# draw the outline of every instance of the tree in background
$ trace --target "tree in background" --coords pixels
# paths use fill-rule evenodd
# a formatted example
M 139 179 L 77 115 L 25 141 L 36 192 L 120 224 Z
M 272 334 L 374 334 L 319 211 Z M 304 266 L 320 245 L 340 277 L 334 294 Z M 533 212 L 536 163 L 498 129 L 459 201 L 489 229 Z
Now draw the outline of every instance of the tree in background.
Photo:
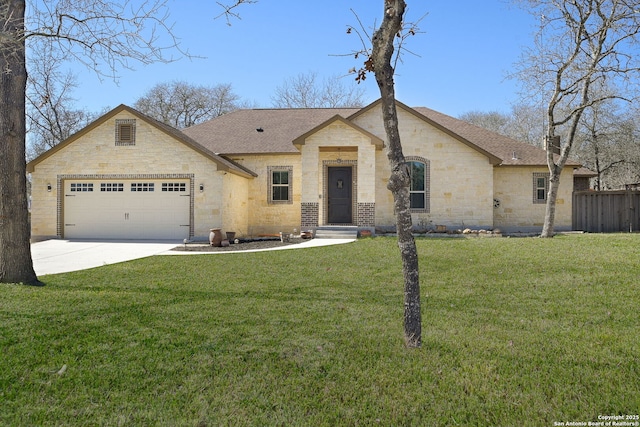
M 537 147 L 543 148 L 544 134 L 544 111 L 538 106 L 522 102 L 512 105 L 511 110 L 511 130 L 508 135 L 516 140 L 528 143 Z
M 360 107 L 364 106 L 364 90 L 359 86 L 354 84 L 350 85 L 344 85 L 341 76 L 334 76 L 319 82 L 317 73 L 313 72 L 299 74 L 284 81 L 282 85 L 276 88 L 272 101 L 273 106 L 277 108 L 343 108 Z
M 464 121 L 494 132 L 507 136 L 516 140 L 540 147 L 542 146 L 543 122 L 540 108 L 522 103 L 513 105 L 509 113 L 472 111 L 461 114 L 459 118 Z
M 130 1 L 115 2 L 107 0 L 69 0 L 63 1 L 43 0 L 30 3 L 29 16 L 25 18 L 26 0 L 4 0 L 0 5 L 0 139 L 0 282 L 41 285 L 34 271 L 30 245 L 30 230 L 27 203 L 26 162 L 26 89 L 27 79 L 26 64 L 27 42 L 30 52 L 37 51 L 39 42 L 46 45 L 45 51 L 55 53 L 56 59 L 63 58 L 80 62 L 100 75 L 116 78 L 119 69 L 131 67 L 133 63 L 167 62 L 174 59 L 166 56 L 168 52 L 181 52 L 167 20 L 166 0 Z M 162 35 L 165 44 L 161 47 L 159 39 Z
M 39 52 L 35 51 L 28 68 L 27 95 L 27 159 L 32 159 L 55 146 L 88 124 L 97 116 L 85 110 L 77 109 L 73 107 L 75 100 L 72 96 L 72 92 L 77 88 L 76 76 L 70 72 L 64 73 L 60 71 L 60 62 L 56 61 L 48 52 Z
M 576 156 L 579 161 L 598 175 L 595 181 L 595 189 L 599 191 L 624 188 L 625 184 L 637 183 L 640 179 L 640 170 L 637 163 L 640 151 L 640 142 L 637 138 L 639 129 L 637 121 L 634 115 L 620 110 L 614 101 L 605 102 L 586 110 L 582 118 L 576 148 Z
M 561 173 L 568 159 L 577 136 L 582 116 L 587 109 L 613 98 L 624 98 L 632 84 L 631 78 L 636 77 L 640 64 L 636 51 L 638 33 L 640 29 L 640 0 L 513 0 L 523 5 L 535 16 L 541 19 L 541 27 L 536 39 L 536 47 L 524 53 L 516 75 L 529 93 L 538 93 L 541 89 L 546 100 L 546 124 L 544 136 L 547 142 L 547 162 L 550 174 L 545 217 L 541 237 L 553 237 L 556 203 Z M 555 156 L 551 145 L 556 140 L 556 136 L 560 137 L 561 153 Z M 598 91 L 605 80 L 611 92 Z
M 509 137 L 512 130 L 512 118 L 509 114 L 501 113 L 497 111 L 481 112 L 483 111 L 470 111 L 460 115 L 459 119 L 483 128 Z
M 174 81 L 155 85 L 134 103 L 134 108 L 147 115 L 166 124 L 180 129 L 195 125 L 230 112 L 239 108 L 239 97 L 233 92 L 231 84 L 221 84 L 214 86 L 195 85 L 184 81 Z

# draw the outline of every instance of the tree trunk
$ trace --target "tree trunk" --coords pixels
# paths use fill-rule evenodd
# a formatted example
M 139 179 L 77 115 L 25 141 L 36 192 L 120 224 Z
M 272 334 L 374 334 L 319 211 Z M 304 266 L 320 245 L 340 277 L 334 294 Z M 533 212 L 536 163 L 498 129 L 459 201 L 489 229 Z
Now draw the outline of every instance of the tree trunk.
M 394 39 L 401 30 L 403 17 L 406 6 L 404 0 L 385 0 L 385 14 L 382 24 L 373 37 L 373 48 L 371 57 L 374 72 L 381 96 L 383 120 L 388 144 L 387 154 L 392 172 L 387 188 L 393 193 L 398 237 L 398 244 L 401 254 L 403 265 L 404 291 L 404 326 L 405 342 L 408 347 L 421 347 L 421 316 L 419 274 L 417 250 L 411 230 L 412 226 L 409 191 L 410 178 L 409 171 L 404 158 L 398 127 L 398 120 L 395 100 L 394 79 L 394 70 L 391 64 L 394 50 Z
M 554 237 L 554 229 L 556 206 L 557 197 L 559 186 L 561 169 L 560 172 L 554 170 L 550 175 L 549 182 L 549 187 L 545 212 L 545 218 L 542 232 L 540 237 L 545 238 Z M 557 168 L 554 164 L 554 169 L 558 169 Z
M 1 72 L 0 97 L 0 283 L 21 283 L 39 285 L 33 266 L 30 247 L 30 227 L 28 213 L 26 176 L 25 139 L 26 132 L 25 103 L 26 82 L 25 45 L 23 37 L 25 5 L 25 0 L 9 0 L 3 4 L 8 8 L 0 18 L 0 28 L 4 29 L 0 43 L 0 68 Z

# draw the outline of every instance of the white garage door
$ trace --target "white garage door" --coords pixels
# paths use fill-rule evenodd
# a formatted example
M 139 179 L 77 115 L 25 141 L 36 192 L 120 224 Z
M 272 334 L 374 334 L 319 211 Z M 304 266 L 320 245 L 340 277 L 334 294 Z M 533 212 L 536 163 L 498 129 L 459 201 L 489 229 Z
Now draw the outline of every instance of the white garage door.
M 64 238 L 135 239 L 174 239 L 181 240 L 189 237 L 190 223 L 190 180 L 173 179 L 164 180 L 66 180 L 64 186 Z

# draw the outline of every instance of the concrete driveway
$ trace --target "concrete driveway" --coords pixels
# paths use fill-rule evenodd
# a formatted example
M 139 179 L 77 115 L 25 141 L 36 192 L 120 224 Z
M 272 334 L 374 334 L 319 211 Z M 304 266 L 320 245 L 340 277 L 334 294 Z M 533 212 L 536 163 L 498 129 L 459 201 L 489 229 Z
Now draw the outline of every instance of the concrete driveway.
M 81 270 L 157 255 L 178 255 L 217 254 L 234 253 L 233 251 L 225 252 L 179 252 L 170 250 L 183 243 L 182 242 L 154 241 L 117 241 L 63 240 L 53 239 L 31 244 L 31 249 L 34 268 L 37 275 L 55 274 Z M 355 241 L 355 239 L 311 239 L 298 244 L 269 249 L 260 249 L 248 252 L 272 250 L 297 249 L 348 243 Z
M 32 257 L 35 271 L 38 276 L 49 274 L 54 274 L 81 270 L 156 255 L 168 251 L 182 242 L 152 241 L 99 241 L 77 240 L 61 240 L 54 239 L 31 244 Z

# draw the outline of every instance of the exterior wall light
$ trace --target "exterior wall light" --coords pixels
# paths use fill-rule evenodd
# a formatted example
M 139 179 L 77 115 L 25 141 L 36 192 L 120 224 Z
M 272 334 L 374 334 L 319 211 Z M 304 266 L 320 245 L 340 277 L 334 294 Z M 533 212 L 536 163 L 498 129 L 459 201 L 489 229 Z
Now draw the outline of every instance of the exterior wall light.
M 51 192 L 52 188 L 52 185 L 51 184 L 47 184 L 47 192 Z
M 199 187 L 199 191 L 202 192 L 204 191 L 204 184 L 200 184 Z

